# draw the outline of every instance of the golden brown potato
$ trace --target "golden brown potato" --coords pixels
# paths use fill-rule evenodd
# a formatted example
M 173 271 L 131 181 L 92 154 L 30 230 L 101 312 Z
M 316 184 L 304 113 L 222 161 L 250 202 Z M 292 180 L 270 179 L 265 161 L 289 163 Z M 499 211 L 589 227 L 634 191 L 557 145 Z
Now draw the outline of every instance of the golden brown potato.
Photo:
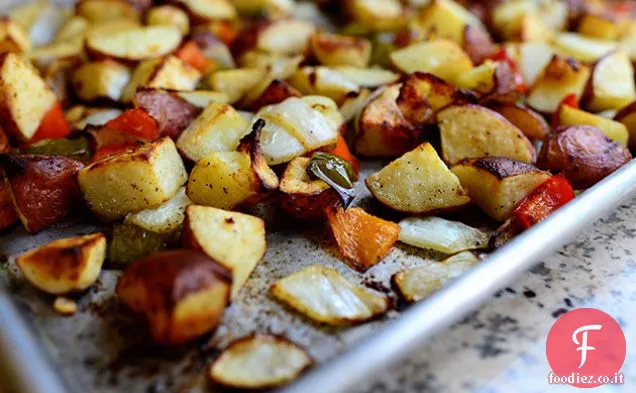
M 240 100 L 249 90 L 260 82 L 266 76 L 267 70 L 259 68 L 236 68 L 238 69 L 222 70 L 213 73 L 208 79 L 208 83 L 213 90 L 227 94 L 229 98 L 228 103 L 232 104 Z
M 96 281 L 105 258 L 106 250 L 106 237 L 101 232 L 89 235 L 60 239 L 51 242 L 29 251 L 17 257 L 16 262 L 28 282 L 37 288 L 49 294 L 60 295 L 85 290 Z
M 385 205 L 395 210 L 418 214 L 429 214 L 442 211 L 456 210 L 470 203 L 470 198 L 462 187 L 458 179 L 446 166 L 429 143 L 424 143 L 391 163 L 378 172 L 368 177 L 365 182 L 372 195 Z
M 288 81 L 291 85 L 304 95 L 322 95 L 331 98 L 337 103 L 341 102 L 346 95 L 359 90 L 359 86 L 334 69 L 328 67 L 320 66 L 315 67 L 309 66 L 305 66 L 296 71 Z
M 615 115 L 614 120 L 621 123 L 625 126 L 628 131 L 629 136 L 628 141 L 628 146 L 631 150 L 636 148 L 636 101 L 626 106 L 622 109 Z
M 144 315 L 154 340 L 162 344 L 173 345 L 188 342 L 214 329 L 220 321 L 229 300 L 232 277 L 230 272 L 200 252 L 189 250 L 175 250 L 156 253 L 131 264 L 120 278 L 117 287 L 117 293 L 121 300 L 133 310 Z
M 289 163 L 282 176 L 280 182 L 277 201 L 279 206 L 284 213 L 298 220 L 320 220 L 325 218 L 325 209 L 330 206 L 340 206 L 340 200 L 337 191 L 320 179 L 311 179 L 306 171 L 311 158 L 303 157 L 297 157 Z
M 441 138 L 442 156 L 446 162 L 453 164 L 463 159 L 490 156 L 504 157 L 529 163 L 533 163 L 536 159 L 536 152 L 532 144 L 520 130 L 502 116 L 491 110 L 481 106 L 469 104 L 470 105 L 452 106 L 439 112 L 438 117 Z
M 129 82 L 126 86 L 122 94 L 121 100 L 127 103 L 133 99 L 138 87 L 143 86 L 165 89 L 182 90 L 194 90 L 198 84 L 201 74 L 198 70 L 183 62 L 178 58 L 174 56 L 166 56 L 168 57 L 142 61 L 135 69 Z
M 88 34 L 86 39 L 85 48 L 86 52 L 92 59 L 97 60 L 108 58 L 124 61 L 133 62 L 165 55 L 176 50 L 181 42 L 182 35 L 178 27 L 172 26 L 148 26 L 113 30 L 115 29 L 103 29 L 95 30 Z
M 579 22 L 577 29 L 578 33 L 588 37 L 606 40 L 613 40 L 617 39 L 621 32 L 622 28 L 622 23 L 608 13 L 603 14 L 591 12 L 582 16 Z
M 559 124 L 564 126 L 587 125 L 593 126 L 599 129 L 607 135 L 611 139 L 624 145 L 628 144 L 629 134 L 627 128 L 619 122 L 586 112 L 582 110 L 565 105 L 559 109 Z
M 227 211 L 211 207 L 192 205 L 187 208 L 182 235 L 182 246 L 200 251 L 230 271 L 232 275 L 232 282 L 231 299 L 235 298 L 257 264 L 263 257 L 266 250 L 265 227 L 264 221 L 257 217 L 241 213 Z
M 371 44 L 369 40 L 359 37 L 354 37 L 332 34 L 324 32 L 317 32 L 312 35 L 310 41 L 310 47 L 313 54 L 320 63 L 327 66 L 350 66 L 362 68 L 367 67 L 371 56 Z
M 85 18 L 92 23 L 98 23 L 124 19 L 136 22 L 140 21 L 140 14 L 133 4 L 124 0 L 81 0 L 76 7 L 76 14 Z
M 282 19 L 273 21 L 269 20 L 259 21 L 249 25 L 239 32 L 238 36 L 232 44 L 232 51 L 236 58 L 240 58 L 244 54 L 252 50 L 273 54 L 285 56 L 303 54 L 308 47 L 310 38 L 314 32 L 315 28 L 312 24 L 306 21 L 298 19 Z
M 414 126 L 419 126 L 436 123 L 436 112 L 453 103 L 473 102 L 477 99 L 472 94 L 458 89 L 452 85 L 433 75 L 427 73 L 415 72 L 407 77 L 402 84 L 399 95 L 396 100 L 397 105 L 402 113 L 405 119 Z
M 467 191 L 470 196 L 481 209 L 496 220 L 501 221 L 505 220 L 517 206 L 531 191 L 550 177 L 550 173 L 540 170 L 533 165 L 523 162 L 500 157 L 485 157 L 481 158 L 462 160 L 451 168 L 452 172 L 458 177 L 461 184 Z
M 151 143 L 140 146 L 134 150 L 116 154 L 93 163 L 79 172 L 77 176 L 82 194 L 87 205 L 99 218 L 105 221 L 109 221 L 122 217 L 127 214 L 158 206 L 172 197 L 187 180 L 187 174 L 180 156 L 173 141 L 168 136 Z
M 540 112 L 547 113 L 552 113 L 556 111 L 561 101 L 569 94 L 575 94 L 578 101 L 582 95 L 590 75 L 590 68 L 572 59 L 554 55 L 539 77 L 538 77 L 527 98 L 527 104 Z
M 136 91 L 133 101 L 135 107 L 144 109 L 158 124 L 161 135 L 177 139 L 181 134 L 192 122 L 201 113 L 201 109 L 182 98 L 178 93 L 150 87 L 139 87 Z
M 71 84 L 75 94 L 79 98 L 84 101 L 93 101 L 101 99 L 105 99 L 115 101 L 119 100 L 125 87 L 128 83 L 130 79 L 130 72 L 128 68 L 116 62 L 109 60 L 87 63 L 75 70 L 72 77 Z
M 87 32 L 89 31 L 90 23 L 87 19 L 81 16 L 75 15 L 68 20 L 60 29 L 56 34 L 53 43 L 59 44 L 62 43 L 70 43 L 79 47 L 83 46 L 83 41 Z
M 52 108 L 56 101 L 56 96 L 48 87 L 34 68 L 24 59 L 13 53 L 0 54 L 0 127 L 18 142 L 27 142 L 33 137 L 46 113 Z
M 236 9 L 230 1 L 226 0 L 174 0 L 175 3 L 183 6 L 189 14 L 193 23 L 201 23 L 216 20 L 230 20 L 236 18 Z
M 398 0 L 351 0 L 346 3 L 354 21 L 368 29 L 376 31 L 394 31 L 405 25 L 407 20 L 403 6 Z
M 576 125 L 557 130 L 556 134 L 552 135 L 544 141 L 538 161 L 538 166 L 544 169 L 561 172 L 575 189 L 584 189 L 592 186 L 628 162 L 632 157 L 629 151 L 622 145 L 609 139 L 604 133 L 597 128 L 585 125 Z
M 181 9 L 177 7 L 169 5 L 163 5 L 161 6 L 153 7 L 146 13 L 146 21 L 149 26 L 161 25 L 170 26 L 177 26 L 183 35 L 187 35 L 190 28 L 188 14 Z
M 396 82 L 400 79 L 400 75 L 391 71 L 376 67 L 366 68 L 361 68 L 350 66 L 339 66 L 332 68 L 350 81 L 361 87 L 373 88 L 378 87 Z
M 416 29 L 425 37 L 432 33 L 439 37 L 449 39 L 458 44 L 462 43 L 466 28 L 470 26 L 474 28 L 481 28 L 481 22 L 476 16 L 454 1 L 450 0 L 432 0 L 429 4 L 419 10 L 415 22 Z
M 480 97 L 480 102 L 487 103 L 492 101 L 508 103 L 514 103 L 517 98 L 517 87 L 513 70 L 507 62 L 494 62 L 487 59 L 483 64 L 468 71 L 460 76 L 457 80 L 458 87 L 472 90 L 478 93 Z
M 539 41 L 535 42 L 524 42 L 513 46 L 517 53 L 513 57 L 516 61 L 524 82 L 527 87 L 532 87 L 537 79 L 543 72 L 554 56 L 554 49 L 546 42 Z
M 231 152 L 236 150 L 242 137 L 250 132 L 249 123 L 238 114 L 230 105 L 224 104 L 211 103 L 181 134 L 177 141 L 177 147 L 184 156 L 192 161 L 197 162 L 213 152 Z
M 412 73 L 418 71 L 432 74 L 451 83 L 456 83 L 460 76 L 466 72 L 472 69 L 473 65 L 467 54 L 457 44 L 448 40 L 440 39 L 432 41 L 418 43 L 392 52 L 390 55 L 391 62 L 396 68 L 405 73 Z
M 76 177 L 76 173 L 85 166 L 80 162 L 63 156 L 19 155 L 0 155 L 0 165 L 4 171 L 14 205 L 20 219 L 27 230 L 32 233 L 38 232 L 58 223 L 70 213 L 76 209 L 80 198 Z
M 21 54 L 29 51 L 31 46 L 28 35 L 27 34 L 22 27 L 7 17 L 0 17 L 0 53 L 8 52 L 12 52 L 17 54 Z
M 354 144 L 355 152 L 360 155 L 368 157 L 396 157 L 415 147 L 418 142 L 418 133 L 406 119 L 396 102 L 400 94 L 400 85 L 393 85 L 376 93 L 354 121 L 356 132 Z
M 500 114 L 515 126 L 521 130 L 526 137 L 533 139 L 543 140 L 550 133 L 550 128 L 544 117 L 524 105 L 508 103 L 509 104 L 496 104 L 490 108 Z
M 590 78 L 583 99 L 582 106 L 593 112 L 598 112 L 606 110 L 618 110 L 636 99 L 636 88 L 634 80 L 634 69 L 630 60 L 626 52 L 622 51 L 618 51 L 609 54 L 601 58 L 594 64 Z

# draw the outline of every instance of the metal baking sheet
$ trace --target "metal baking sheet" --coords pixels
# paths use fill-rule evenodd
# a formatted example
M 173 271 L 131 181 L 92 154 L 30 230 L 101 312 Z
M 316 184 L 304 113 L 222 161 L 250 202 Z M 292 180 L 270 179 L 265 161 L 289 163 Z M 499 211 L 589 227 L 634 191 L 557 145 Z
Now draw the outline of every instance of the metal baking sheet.
M 53 238 L 86 233 L 99 229 L 80 221 L 66 223 L 48 232 L 32 236 L 21 230 L 6 234 L 1 240 L 0 251 L 9 256 L 0 273 L 8 282 L 8 289 L 56 372 L 61 376 L 69 392 L 113 392 L 124 388 L 136 392 L 192 392 L 209 391 L 205 367 L 224 345 L 234 339 L 256 331 L 283 334 L 307 348 L 320 366 L 286 389 L 285 392 L 347 392 L 361 380 L 368 380 L 374 372 L 398 360 L 412 348 L 474 308 L 533 264 L 614 207 L 636 189 L 636 163 L 632 162 L 588 191 L 547 220 L 495 253 L 470 272 L 430 298 L 402 312 L 392 311 L 383 319 L 350 328 L 332 328 L 316 325 L 275 302 L 268 294 L 269 287 L 277 279 L 311 264 L 318 263 L 333 267 L 353 282 L 379 290 L 387 290 L 389 276 L 406 267 L 430 263 L 442 259 L 443 255 L 424 251 L 398 244 L 385 260 L 365 274 L 356 273 L 340 261 L 324 226 L 309 228 L 291 226 L 271 208 L 257 210 L 268 222 L 268 251 L 250 278 L 245 288 L 227 311 L 222 324 L 215 333 L 184 347 L 167 349 L 153 344 L 143 324 L 123 306 L 112 292 L 120 271 L 105 269 L 92 289 L 78 297 L 81 312 L 72 317 L 60 317 L 51 310 L 53 298 L 37 292 L 20 277 L 13 260 L 14 255 Z M 389 213 L 374 202 L 362 185 L 357 203 L 374 213 L 386 217 Z M 364 172 L 368 173 L 380 169 L 381 163 L 365 163 Z M 13 328 L 13 321 L 1 318 L 0 330 Z M 25 374 L 37 371 L 30 367 Z

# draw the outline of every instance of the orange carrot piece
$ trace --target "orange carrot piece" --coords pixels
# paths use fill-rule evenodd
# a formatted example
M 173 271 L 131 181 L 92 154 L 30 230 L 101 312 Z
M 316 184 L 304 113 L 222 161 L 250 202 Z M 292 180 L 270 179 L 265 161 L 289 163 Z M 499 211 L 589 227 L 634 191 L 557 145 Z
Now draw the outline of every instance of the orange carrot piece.
M 180 60 L 186 64 L 195 68 L 203 73 L 207 73 L 210 70 L 212 63 L 207 59 L 197 43 L 191 40 L 187 42 L 183 45 L 177 50 L 176 55 Z

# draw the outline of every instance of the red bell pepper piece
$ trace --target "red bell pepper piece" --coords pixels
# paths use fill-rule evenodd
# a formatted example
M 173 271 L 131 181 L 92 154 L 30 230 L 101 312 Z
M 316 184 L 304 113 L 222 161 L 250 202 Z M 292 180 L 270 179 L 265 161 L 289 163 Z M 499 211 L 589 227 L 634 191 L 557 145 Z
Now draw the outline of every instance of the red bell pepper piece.
M 574 93 L 570 93 L 563 98 L 558 105 L 557 110 L 553 113 L 551 122 L 554 129 L 560 124 L 560 120 L 559 122 L 561 107 L 566 106 L 579 109 L 579 103 Z
M 358 160 L 354 157 L 350 151 L 348 146 L 342 134 L 339 133 L 337 143 L 335 147 L 330 153 L 343 159 L 347 161 L 352 165 L 353 169 L 357 176 L 359 173 L 359 164 Z
M 521 203 L 513 212 L 513 216 L 516 221 L 524 230 L 543 220 L 553 212 L 574 198 L 574 192 L 568 181 L 562 175 L 555 175 L 550 178 L 533 190 Z
M 129 142 L 127 143 L 115 144 L 102 147 L 98 148 L 93 157 L 93 162 L 97 161 L 104 158 L 112 155 L 117 154 L 129 149 L 132 149 L 138 146 L 138 144 L 134 142 Z
M 207 73 L 210 69 L 212 64 L 205 56 L 201 49 L 196 42 L 192 41 L 188 41 L 177 50 L 176 55 L 182 62 L 195 68 L 203 73 Z
M 522 93 L 527 93 L 528 89 L 524 81 L 523 77 L 518 68 L 518 66 L 515 60 L 511 58 L 505 49 L 501 49 L 488 58 L 494 61 L 500 61 L 505 62 L 509 65 L 513 72 L 514 76 L 515 83 L 517 87 L 517 92 Z
M 106 123 L 103 128 L 124 133 L 146 141 L 151 141 L 159 137 L 159 128 L 157 123 L 144 109 L 139 108 L 135 109 L 127 110 L 124 113 Z
M 65 118 L 61 105 L 58 101 L 44 116 L 36 132 L 29 142 L 32 143 L 46 139 L 56 139 L 68 137 L 71 133 L 71 130 Z

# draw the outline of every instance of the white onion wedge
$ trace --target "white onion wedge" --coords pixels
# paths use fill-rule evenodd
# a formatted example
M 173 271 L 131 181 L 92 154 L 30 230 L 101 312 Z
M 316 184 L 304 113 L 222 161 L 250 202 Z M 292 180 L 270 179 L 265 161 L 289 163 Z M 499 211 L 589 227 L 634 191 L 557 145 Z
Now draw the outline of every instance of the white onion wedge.
M 400 242 L 416 247 L 433 250 L 448 254 L 454 254 L 461 251 L 486 248 L 488 243 L 489 238 L 487 234 L 479 230 L 459 222 L 447 220 L 442 218 L 432 217 L 410 217 L 403 220 L 399 223 L 401 229 L 399 239 Z
M 465 251 L 448 258 L 441 262 L 433 262 L 432 264 L 405 270 L 395 274 L 392 278 L 392 284 L 402 299 L 410 303 L 419 301 L 429 296 L 440 288 L 447 282 L 459 276 L 479 262 L 479 258 L 470 251 Z
M 239 389 L 260 389 L 276 387 L 287 383 L 295 379 L 305 370 L 313 364 L 311 357 L 299 346 L 283 337 L 265 334 L 256 334 L 233 341 L 220 355 L 210 368 L 209 373 L 210 378 L 213 382 L 227 387 Z
M 345 78 L 362 87 L 378 87 L 387 84 L 397 82 L 400 78 L 399 74 L 380 68 L 360 68 L 349 66 L 340 66 L 333 69 L 341 74 L 345 77 Z
M 184 221 L 185 213 L 185 208 L 192 203 L 186 194 L 185 187 L 182 187 L 173 197 L 156 208 L 143 210 L 139 212 L 128 215 L 125 220 L 126 223 L 136 225 L 149 231 L 160 233 L 169 233 L 178 229 Z
M 339 274 L 336 270 L 318 265 L 312 265 L 275 282 L 271 290 L 274 297 L 315 321 L 338 326 L 365 321 L 382 314 L 390 307 L 388 298 L 352 284 Z

